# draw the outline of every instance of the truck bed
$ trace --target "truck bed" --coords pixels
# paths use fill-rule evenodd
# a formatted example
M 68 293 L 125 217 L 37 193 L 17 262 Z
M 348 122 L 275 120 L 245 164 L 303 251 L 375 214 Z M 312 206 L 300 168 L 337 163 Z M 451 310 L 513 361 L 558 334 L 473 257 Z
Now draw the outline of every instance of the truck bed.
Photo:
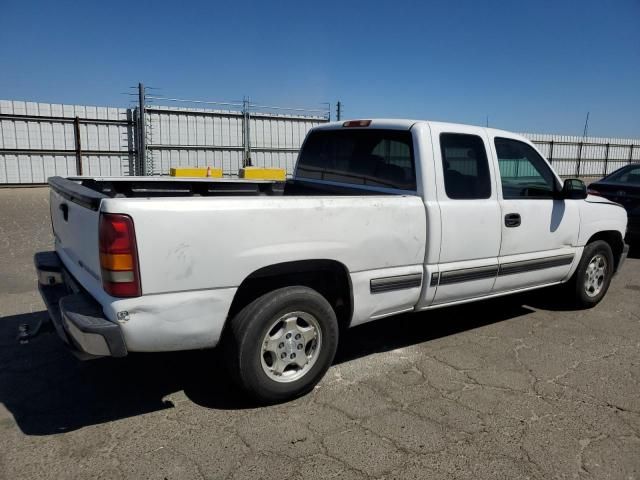
M 210 347 L 216 344 L 236 290 L 249 276 L 273 265 L 291 265 L 303 262 L 332 262 L 349 272 L 354 291 L 364 299 L 354 307 L 353 324 L 395 311 L 412 308 L 418 299 L 421 285 L 382 294 L 371 294 L 371 279 L 422 275 L 427 232 L 424 202 L 418 195 L 368 194 L 364 190 L 322 195 L 319 190 L 322 186 L 290 183 L 278 194 L 268 194 L 274 182 L 253 182 L 200 179 L 181 180 L 149 179 L 72 179 L 52 178 L 50 202 L 56 252 L 69 275 L 102 307 L 106 319 L 118 323 L 118 312 L 126 312 L 137 320 L 123 328 L 128 350 L 133 351 L 155 351 Z M 102 214 L 125 215 L 133 221 L 142 296 L 129 298 L 112 297 L 103 289 L 99 246 L 99 227 Z M 230 186 L 253 186 L 253 195 L 215 194 L 198 197 L 199 192 L 210 192 Z

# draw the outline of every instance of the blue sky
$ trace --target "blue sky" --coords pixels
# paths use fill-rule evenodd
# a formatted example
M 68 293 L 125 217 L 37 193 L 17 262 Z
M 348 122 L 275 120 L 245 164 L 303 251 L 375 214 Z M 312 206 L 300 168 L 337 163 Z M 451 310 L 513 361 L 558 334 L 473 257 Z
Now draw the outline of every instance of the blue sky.
M 585 115 L 590 110 L 589 134 L 640 137 L 640 0 L 503 2 L 493 1 L 346 1 L 234 2 L 50 1 L 0 0 L 0 98 L 49 102 L 124 106 L 130 99 L 121 93 L 140 81 L 159 88 L 162 95 L 213 100 L 237 100 L 246 95 L 260 103 L 316 106 L 321 102 L 341 100 L 347 117 L 411 117 L 484 124 L 517 131 L 582 134 Z

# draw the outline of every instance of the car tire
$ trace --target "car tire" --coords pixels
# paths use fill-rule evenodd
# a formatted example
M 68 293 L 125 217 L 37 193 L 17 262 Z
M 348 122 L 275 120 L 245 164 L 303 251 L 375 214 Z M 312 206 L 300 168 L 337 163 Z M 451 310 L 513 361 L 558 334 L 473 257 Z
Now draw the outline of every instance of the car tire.
M 593 307 L 599 303 L 605 295 L 609 287 L 614 271 L 614 257 L 610 246 L 606 241 L 599 240 L 588 244 L 584 248 L 582 256 L 577 268 L 570 282 L 570 286 L 573 290 L 575 295 L 575 303 L 578 308 L 589 308 Z
M 273 403 L 295 398 L 308 392 L 321 380 L 333 361 L 338 343 L 339 330 L 335 312 L 327 300 L 315 290 L 302 286 L 290 286 L 269 292 L 257 298 L 247 305 L 231 320 L 225 340 L 225 354 L 232 380 L 256 400 L 263 403 Z

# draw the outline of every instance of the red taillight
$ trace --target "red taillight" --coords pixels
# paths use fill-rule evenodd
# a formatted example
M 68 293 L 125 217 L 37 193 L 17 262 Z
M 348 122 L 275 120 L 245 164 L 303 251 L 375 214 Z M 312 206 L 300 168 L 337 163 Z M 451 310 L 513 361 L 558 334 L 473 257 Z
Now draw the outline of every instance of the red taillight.
M 118 297 L 132 297 L 141 295 L 139 271 L 134 227 L 132 219 L 128 215 L 103 213 L 100 217 L 99 230 L 99 249 L 103 288 L 110 295 Z
M 593 188 L 587 188 L 587 194 L 598 196 L 602 196 L 602 193 L 597 190 Z
M 350 120 L 352 121 L 347 121 L 343 123 L 343 127 L 367 127 L 371 124 L 371 120 Z

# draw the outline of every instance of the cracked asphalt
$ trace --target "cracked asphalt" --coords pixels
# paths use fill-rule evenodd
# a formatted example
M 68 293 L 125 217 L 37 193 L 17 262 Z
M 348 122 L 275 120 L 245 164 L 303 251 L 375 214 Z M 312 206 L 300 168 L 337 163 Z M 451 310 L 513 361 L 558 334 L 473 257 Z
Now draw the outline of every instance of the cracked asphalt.
M 336 363 L 311 394 L 280 406 L 258 407 L 246 401 L 229 383 L 220 351 L 133 355 L 121 360 L 105 359 L 82 363 L 66 352 L 54 334 L 44 334 L 27 345 L 18 345 L 14 339 L 19 323 L 33 324 L 46 314 L 37 292 L 31 261 L 33 252 L 51 247 L 46 188 L 0 189 L 0 478 L 100 478 L 321 479 L 531 478 L 640 479 L 640 258 L 629 258 L 601 305 L 589 311 L 571 311 L 552 290 L 420 314 L 399 316 L 355 328 L 343 336 Z

